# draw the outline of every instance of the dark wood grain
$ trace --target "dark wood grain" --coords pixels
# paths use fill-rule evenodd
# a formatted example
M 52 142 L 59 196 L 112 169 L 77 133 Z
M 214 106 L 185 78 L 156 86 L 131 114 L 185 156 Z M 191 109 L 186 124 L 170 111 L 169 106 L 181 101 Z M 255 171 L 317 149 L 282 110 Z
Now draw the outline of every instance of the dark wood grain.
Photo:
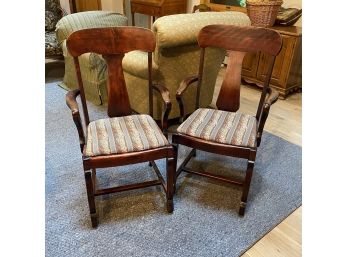
M 282 44 L 282 40 L 278 32 L 276 31 L 264 28 L 259 28 L 251 26 L 232 26 L 235 28 L 231 29 L 231 25 L 210 25 L 203 28 L 200 32 L 198 36 L 198 40 L 199 46 L 203 48 L 211 46 L 212 47 L 217 47 L 229 50 L 245 52 L 258 52 L 260 51 L 266 54 L 273 55 L 277 55 L 281 48 Z M 214 40 L 218 37 L 219 39 L 218 41 Z
M 70 54 L 74 57 L 79 56 L 82 54 L 92 52 L 103 55 L 122 54 L 135 50 L 138 50 L 146 52 L 153 52 L 156 44 L 154 35 L 152 31 L 144 28 L 126 27 L 113 27 L 109 28 L 96 28 L 79 30 L 71 34 L 67 40 L 67 45 Z
M 197 110 L 200 106 L 200 93 L 202 85 L 203 77 L 204 60 L 205 58 L 205 48 L 203 48 L 201 49 L 200 58 L 199 70 L 197 86 L 196 98 L 195 102 L 196 101 L 195 107 Z
M 180 83 L 179 87 L 176 92 L 176 99 L 178 103 L 180 111 L 180 120 L 182 123 L 184 116 L 185 118 L 185 110 L 183 100 L 183 94 L 187 89 L 190 85 L 193 85 L 193 83 L 198 81 L 199 79 L 197 75 L 196 76 L 192 76 L 185 79 Z M 197 97 L 196 100 L 197 102 Z M 198 96 L 198 93 L 197 94 Z
M 275 57 L 280 51 L 282 44 L 282 39 L 279 33 L 268 29 L 251 27 L 242 27 L 230 25 L 211 25 L 203 28 L 200 32 L 198 38 L 198 44 L 202 48 L 198 76 L 188 78 L 182 82 L 177 92 L 177 99 L 180 106 L 184 106 L 183 99 L 183 94 L 189 85 L 198 80 L 198 85 L 196 99 L 196 110 L 199 106 L 200 91 L 205 89 L 202 83 L 205 48 L 210 47 L 222 48 L 228 51 L 228 63 L 216 104 L 218 109 L 230 112 L 235 112 L 239 110 L 240 104 L 240 91 L 242 67 L 243 60 L 246 53 L 259 52 L 270 56 L 270 60 L 267 70 L 267 75 L 263 87 L 263 91 L 261 95 L 257 112 L 255 116 L 257 121 L 256 129 L 257 133 L 253 146 L 242 146 L 230 144 L 223 144 L 191 136 L 177 132 L 173 134 L 172 139 L 174 144 L 185 145 L 193 149 L 185 159 L 177 171 L 177 176 L 183 171 L 237 185 L 242 186 L 242 195 L 238 212 L 242 217 L 245 212 L 246 204 L 250 186 L 257 149 L 260 144 L 263 130 L 271 105 L 277 101 L 279 94 L 273 90 L 269 88 L 270 80 L 274 64 Z M 243 181 L 238 181 L 200 170 L 196 171 L 191 168 L 186 167 L 191 158 L 195 156 L 196 149 L 217 154 L 247 159 L 248 163 L 245 177 Z M 182 118 L 184 118 L 184 107 L 180 107 Z
M 129 99 L 125 81 L 122 66 L 122 60 L 124 56 L 123 54 L 118 54 L 116 55 L 103 55 L 103 59 L 104 58 L 107 64 L 108 78 L 107 82 L 108 100 L 108 117 L 114 117 L 130 115 L 132 114 L 132 111 Z
M 81 154 L 83 151 L 84 146 L 86 142 L 81 119 L 79 112 L 78 104 L 76 100 L 77 96 L 80 94 L 80 90 L 78 89 L 70 91 L 66 94 L 66 102 L 72 113 L 72 117 L 78 132 L 79 138 Z
M 160 93 L 162 101 L 163 101 L 162 113 L 161 120 L 161 127 L 163 132 L 168 139 L 168 119 L 172 106 L 170 99 L 170 95 L 169 91 L 165 86 L 157 84 L 153 84 L 151 88 Z M 150 108 L 153 108 L 153 103 L 151 101 L 152 107 Z M 152 112 L 150 113 L 153 113 L 153 109 Z M 153 96 L 152 92 L 151 93 Z
M 90 121 L 89 120 L 89 116 L 87 107 L 85 94 L 82 79 L 80 68 L 80 65 L 77 57 L 74 57 L 75 70 L 76 72 L 79 89 L 79 91 L 81 99 L 83 109 L 83 113 L 84 117 L 85 125 L 87 127 Z
M 87 170 L 95 168 L 105 168 L 119 166 L 127 165 L 135 163 L 140 163 L 148 161 L 156 160 L 167 157 L 173 157 L 174 155 L 173 150 L 171 145 L 167 147 L 161 147 L 153 149 L 143 151 L 139 152 L 134 152 L 122 154 L 118 154 L 98 156 L 92 157 L 83 156 L 83 162 L 84 170 Z
M 237 156 L 241 158 L 249 158 L 250 148 L 246 147 L 230 145 L 217 143 L 194 137 L 178 133 L 173 133 L 172 138 L 173 143 L 178 144 L 186 145 L 196 149 L 199 149 L 204 151 L 218 154 L 228 156 Z
M 85 132 L 88 128 L 89 118 L 83 83 L 81 77 L 81 72 L 78 57 L 82 54 L 91 52 L 101 54 L 106 61 L 107 69 L 108 104 L 107 113 L 109 117 L 121 117 L 133 114 L 130 104 L 122 67 L 122 60 L 125 53 L 135 50 L 139 50 L 148 52 L 149 85 L 149 100 L 153 98 L 153 89 L 159 92 L 164 104 L 162 119 L 162 128 L 167 129 L 167 120 L 171 107 L 169 92 L 164 85 L 152 85 L 152 53 L 155 48 L 155 35 L 149 30 L 140 28 L 128 27 L 116 27 L 114 28 L 101 28 L 80 30 L 71 34 L 67 40 L 67 47 L 69 51 L 74 58 L 76 73 L 78 79 L 79 89 L 68 92 L 66 96 L 66 102 L 72 113 L 73 119 L 78 131 L 82 156 L 89 207 L 92 227 L 98 226 L 98 218 L 95 201 L 96 196 L 141 188 L 151 186 L 162 185 L 166 195 L 168 212 L 173 212 L 173 198 L 175 170 L 176 165 L 174 161 L 175 152 L 171 145 L 156 148 L 137 152 L 96 156 L 86 156 L 86 145 Z M 126 165 L 157 160 L 158 159 L 167 159 L 167 179 L 166 184 L 156 165 L 152 165 L 156 174 L 158 175 L 158 180 L 149 181 L 109 188 L 97 188 L 96 177 L 97 169 L 102 168 Z M 85 127 L 83 128 L 76 99 L 80 94 L 85 120 Z M 153 112 L 152 100 L 149 107 L 151 115 Z
M 241 75 L 243 59 L 245 55 L 245 52 L 233 51 L 228 51 L 228 62 L 226 70 L 217 101 L 216 105 L 219 109 L 227 111 L 235 112 L 239 109 L 240 105 L 240 93 Z

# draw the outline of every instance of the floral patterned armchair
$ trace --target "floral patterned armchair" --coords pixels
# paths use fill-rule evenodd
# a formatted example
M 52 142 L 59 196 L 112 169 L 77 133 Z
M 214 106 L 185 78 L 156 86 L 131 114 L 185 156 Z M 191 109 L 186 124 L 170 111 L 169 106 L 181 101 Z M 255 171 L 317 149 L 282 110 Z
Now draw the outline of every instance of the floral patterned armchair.
M 63 17 L 64 13 L 60 6 L 59 0 L 45 0 L 45 56 L 46 58 L 50 58 L 63 57 L 62 52 L 63 54 L 62 49 L 59 45 L 57 39 L 55 29 L 57 22 Z

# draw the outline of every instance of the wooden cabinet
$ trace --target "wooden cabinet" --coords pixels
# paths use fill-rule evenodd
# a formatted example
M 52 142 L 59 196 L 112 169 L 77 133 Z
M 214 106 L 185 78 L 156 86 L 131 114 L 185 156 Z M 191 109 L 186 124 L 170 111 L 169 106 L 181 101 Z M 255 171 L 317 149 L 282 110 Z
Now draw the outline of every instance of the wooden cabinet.
M 201 0 L 200 2 L 201 4 L 205 4 L 210 7 L 212 11 L 237 11 L 245 13 L 247 13 L 247 11 L 245 7 L 237 6 L 238 5 L 238 1 L 232 1 L 224 0 L 226 1 L 220 0 L 221 1 L 207 0 Z M 228 3 L 229 4 L 224 4 L 224 2 Z
M 131 0 L 130 2 L 131 6 L 132 22 L 133 27 L 135 24 L 134 15 L 135 13 L 139 13 L 151 16 L 153 17 L 153 20 L 155 20 L 155 17 L 159 17 L 167 15 L 182 13 L 186 13 L 187 0 Z
M 291 26 L 289 27 L 274 27 L 270 28 L 277 31 L 281 34 L 283 41 L 283 45 L 279 54 L 276 58 L 270 84 L 271 87 L 279 91 L 281 99 L 284 99 L 288 94 L 301 88 L 302 84 L 302 31 L 300 27 Z M 256 54 L 247 54 L 243 62 L 242 79 L 246 82 L 255 84 L 258 86 L 262 87 L 265 77 L 267 66 L 269 62 L 269 57 L 263 54 L 258 53 Z
M 302 27 L 291 26 L 285 27 L 275 26 L 270 28 L 277 31 L 281 34 L 283 41 L 283 45 L 281 51 L 277 57 L 275 63 L 270 84 L 271 87 L 279 91 L 280 94 L 280 98 L 284 99 L 289 93 L 301 89 L 302 85 Z M 248 53 L 245 57 L 243 62 L 242 79 L 246 82 L 255 84 L 258 86 L 262 87 L 267 71 L 267 65 L 269 61 L 268 57 L 259 53 L 252 54 Z M 246 13 L 247 12 L 245 7 L 236 6 L 241 1 L 235 0 L 201 0 L 200 3 L 205 4 L 210 7 L 214 11 L 237 11 Z

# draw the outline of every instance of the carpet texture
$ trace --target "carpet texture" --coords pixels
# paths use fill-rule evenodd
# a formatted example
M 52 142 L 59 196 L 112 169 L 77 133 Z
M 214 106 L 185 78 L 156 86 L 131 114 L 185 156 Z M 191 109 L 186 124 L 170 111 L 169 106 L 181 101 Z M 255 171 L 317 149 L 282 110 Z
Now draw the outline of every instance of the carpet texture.
M 97 206 L 99 214 L 99 225 L 97 229 L 91 229 L 78 136 L 69 111 L 65 103 L 65 91 L 53 83 L 46 85 L 46 239 L 46 256 L 94 256 L 144 256 L 148 257 L 161 256 L 181 257 L 192 256 L 206 257 L 219 256 L 239 256 L 294 210 L 301 205 L 301 163 L 302 148 L 265 132 L 257 157 L 245 217 L 241 218 L 237 214 L 241 193 L 241 188 L 182 173 L 177 181 L 177 192 L 174 198 L 175 209 L 173 214 L 167 214 L 165 206 L 165 196 L 161 186 L 97 197 Z M 152 179 L 157 177 L 146 163 L 97 171 L 98 183 L 104 186 L 110 186 L 140 181 L 144 179 Z M 245 161 L 197 151 L 197 156 L 190 165 L 199 165 L 207 170 L 233 177 L 243 176 L 246 165 Z M 104 110 L 97 106 L 89 106 L 91 120 L 102 117 Z M 179 164 L 188 152 L 188 148 L 179 146 Z M 165 161 L 155 161 L 164 175 Z

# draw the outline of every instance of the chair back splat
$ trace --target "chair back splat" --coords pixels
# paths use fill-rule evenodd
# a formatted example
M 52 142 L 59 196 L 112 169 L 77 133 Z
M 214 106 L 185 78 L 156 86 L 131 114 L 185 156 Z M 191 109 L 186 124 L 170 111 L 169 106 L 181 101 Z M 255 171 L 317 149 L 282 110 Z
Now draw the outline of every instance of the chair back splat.
M 281 38 L 278 32 L 272 30 L 260 28 L 225 25 L 210 25 L 203 28 L 198 35 L 198 43 L 202 50 L 208 47 L 213 47 L 222 48 L 228 51 L 228 63 L 226 71 L 217 100 L 216 105 L 220 110 L 230 111 L 234 112 L 238 110 L 240 105 L 240 89 L 241 79 L 242 63 L 246 52 L 259 52 L 259 51 L 272 56 L 276 56 L 280 51 L 282 44 Z M 267 92 L 268 83 L 265 83 L 264 91 Z M 199 76 L 201 81 L 202 74 L 200 72 Z M 200 65 L 203 66 L 203 61 L 201 60 Z M 204 70 L 201 66 L 200 70 Z M 273 68 L 273 63 L 271 69 Z
M 130 27 L 113 27 L 111 28 L 89 29 L 80 30 L 75 32 L 70 35 L 67 41 L 67 46 L 71 55 L 74 57 L 76 70 L 79 70 L 78 56 L 91 52 L 101 54 L 107 63 L 108 76 L 107 80 L 108 92 L 108 117 L 117 117 L 131 114 L 132 112 L 126 87 L 125 80 L 123 75 L 122 62 L 125 53 L 136 50 L 140 50 L 152 54 L 155 48 L 155 38 L 152 31 L 147 29 Z M 78 80 L 83 108 L 86 121 L 88 121 L 88 114 L 86 106 L 86 100 L 84 94 L 81 75 L 78 71 Z M 148 70 L 152 70 L 150 66 Z

